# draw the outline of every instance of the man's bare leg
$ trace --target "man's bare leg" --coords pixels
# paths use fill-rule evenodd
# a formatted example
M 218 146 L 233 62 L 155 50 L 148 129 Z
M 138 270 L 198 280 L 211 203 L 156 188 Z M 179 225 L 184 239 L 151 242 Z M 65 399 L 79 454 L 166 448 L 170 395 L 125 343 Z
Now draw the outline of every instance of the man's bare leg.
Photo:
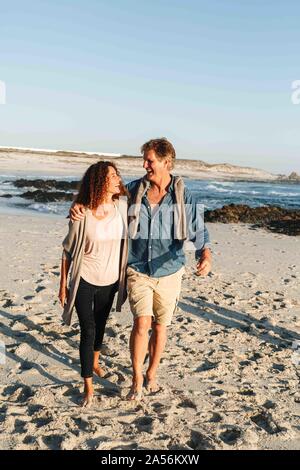
M 147 385 L 147 389 L 152 392 L 155 392 L 159 390 L 156 379 L 157 371 L 166 343 L 167 339 L 167 326 L 163 325 L 152 323 L 152 332 L 149 343 L 149 365 L 148 369 L 146 373 Z
M 143 382 L 143 365 L 147 351 L 148 347 L 148 332 L 151 327 L 151 316 L 142 316 L 135 319 L 131 335 L 130 342 L 130 348 L 133 371 L 133 377 L 132 386 L 128 398 L 133 400 L 141 397 L 141 394 Z

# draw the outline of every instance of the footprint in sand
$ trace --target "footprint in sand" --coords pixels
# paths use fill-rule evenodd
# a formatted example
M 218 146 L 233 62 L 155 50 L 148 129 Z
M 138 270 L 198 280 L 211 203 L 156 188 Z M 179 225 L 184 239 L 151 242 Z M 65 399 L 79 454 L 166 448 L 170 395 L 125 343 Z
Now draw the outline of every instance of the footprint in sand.
M 217 448 L 217 444 L 218 444 L 215 439 L 208 435 L 207 431 L 197 430 L 192 430 L 190 439 L 187 443 L 187 444 L 191 449 L 196 450 L 212 450 Z
M 46 289 L 46 287 L 42 286 L 38 286 L 35 290 L 35 292 L 39 293 L 40 292 Z
M 2 306 L 3 308 L 7 308 L 16 307 L 19 305 L 15 303 L 12 298 L 5 298 L 6 296 L 1 300 L 5 300 L 4 304 Z
M 210 362 L 209 360 L 205 360 L 201 366 L 196 369 L 196 372 L 205 372 L 214 369 L 218 368 L 219 362 Z
M 216 390 L 211 390 L 210 394 L 213 396 L 215 396 L 219 397 L 223 395 L 224 395 L 225 391 L 221 389 L 214 389 Z
M 283 431 L 284 429 L 279 426 L 273 419 L 272 415 L 270 413 L 266 412 L 260 412 L 255 415 L 254 415 L 250 418 L 253 423 L 255 423 L 258 428 L 262 429 L 269 434 L 277 434 Z
M 216 423 L 222 422 L 223 418 L 219 413 L 213 412 L 212 411 L 212 415 L 209 419 L 209 422 Z
M 117 337 L 117 332 L 113 329 L 115 328 L 109 327 L 107 327 L 106 330 L 106 336 L 112 337 L 113 338 Z
M 26 360 L 21 363 L 21 367 L 20 368 L 22 372 L 31 370 L 31 369 L 35 368 L 35 364 L 36 363 L 32 362 Z
M 197 405 L 193 401 L 188 398 L 186 398 L 178 404 L 178 407 L 181 408 L 190 408 L 192 409 L 197 410 Z
M 153 419 L 155 418 L 144 416 L 146 417 L 143 417 L 136 419 L 133 423 L 137 428 L 139 431 L 144 432 L 152 433 L 154 429 L 154 425 L 157 420 L 158 423 L 158 420 Z
M 32 295 L 26 295 L 25 297 L 24 295 L 24 300 L 25 300 L 32 304 L 37 304 L 42 302 L 42 301 L 41 297 Z
M 237 444 L 240 439 L 241 439 L 242 435 L 242 431 L 239 427 L 235 426 L 227 426 L 227 429 L 226 429 L 219 434 L 219 438 L 226 444 L 231 446 Z
M 15 384 L 13 385 L 7 386 L 3 391 L 3 396 L 8 398 L 6 399 L 10 402 L 24 403 L 28 401 L 28 399 L 32 397 L 34 393 L 31 387 L 21 384 Z

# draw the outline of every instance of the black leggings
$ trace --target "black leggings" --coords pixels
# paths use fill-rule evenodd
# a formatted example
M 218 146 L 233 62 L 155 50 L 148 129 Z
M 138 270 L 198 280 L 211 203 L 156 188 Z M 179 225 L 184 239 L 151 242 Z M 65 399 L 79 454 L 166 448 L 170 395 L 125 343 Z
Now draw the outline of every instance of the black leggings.
M 81 332 L 80 339 L 80 350 L 81 372 L 81 377 L 88 378 L 93 376 L 93 356 L 94 351 L 100 351 L 103 339 L 106 324 L 113 302 L 115 294 L 118 288 L 118 281 L 114 284 L 106 286 L 94 286 L 81 278 L 75 300 L 75 305 L 79 320 Z

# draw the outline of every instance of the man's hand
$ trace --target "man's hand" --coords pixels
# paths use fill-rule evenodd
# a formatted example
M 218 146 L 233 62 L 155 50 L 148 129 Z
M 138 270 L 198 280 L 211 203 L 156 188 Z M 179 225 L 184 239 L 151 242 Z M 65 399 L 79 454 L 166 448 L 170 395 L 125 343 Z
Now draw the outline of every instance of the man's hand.
M 86 209 L 84 205 L 76 203 L 71 206 L 69 213 L 70 218 L 72 222 L 79 221 L 83 219 L 84 218 Z
M 207 276 L 210 271 L 211 271 L 212 261 L 212 257 L 210 249 L 207 248 L 203 250 L 201 257 L 197 264 L 197 268 L 196 275 L 201 276 Z

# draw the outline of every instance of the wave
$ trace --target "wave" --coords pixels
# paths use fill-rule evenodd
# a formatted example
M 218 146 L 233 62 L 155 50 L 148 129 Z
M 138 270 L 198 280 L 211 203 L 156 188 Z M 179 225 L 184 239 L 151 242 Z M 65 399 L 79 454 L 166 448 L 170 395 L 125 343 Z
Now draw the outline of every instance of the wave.
M 211 184 L 207 186 L 203 189 L 215 190 L 213 191 L 224 192 L 229 192 L 233 190 L 229 190 L 224 188 L 218 187 L 212 184 Z
M 284 192 L 274 191 L 271 191 L 267 192 L 267 195 L 281 196 L 290 197 L 295 197 L 300 196 L 300 193 L 286 192 L 288 193 Z
M 58 205 L 52 206 L 51 206 L 47 204 L 39 203 L 35 203 L 27 206 L 27 208 L 32 210 L 44 213 L 53 214 L 60 214 L 61 212 L 57 206 Z
M 5 179 L 9 178 L 13 178 L 15 179 L 18 177 L 14 174 L 15 175 L 11 174 L 0 174 L 0 178 L 5 178 Z
M 259 191 L 251 190 L 245 190 L 231 189 L 227 189 L 219 187 L 217 187 L 213 185 L 209 185 L 204 189 L 210 189 L 219 192 L 231 194 L 244 194 L 253 195 L 258 194 L 263 195 L 263 193 Z
M 228 186 L 233 186 L 237 183 L 233 182 L 227 182 L 221 181 L 223 182 L 219 181 L 214 181 L 211 183 L 215 185 Z

